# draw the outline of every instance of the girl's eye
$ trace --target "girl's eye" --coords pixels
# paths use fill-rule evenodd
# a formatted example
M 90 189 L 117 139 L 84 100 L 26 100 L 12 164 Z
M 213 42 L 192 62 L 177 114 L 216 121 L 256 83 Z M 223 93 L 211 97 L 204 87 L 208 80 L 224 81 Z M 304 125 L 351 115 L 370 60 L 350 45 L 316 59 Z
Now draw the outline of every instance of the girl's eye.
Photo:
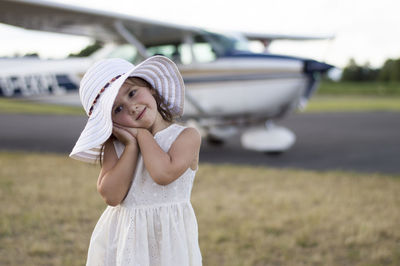
M 114 113 L 117 114 L 121 111 L 122 111 L 122 106 L 119 106 L 114 109 Z
M 131 90 L 128 95 L 130 96 L 128 97 L 133 97 L 135 95 L 136 91 L 137 90 Z

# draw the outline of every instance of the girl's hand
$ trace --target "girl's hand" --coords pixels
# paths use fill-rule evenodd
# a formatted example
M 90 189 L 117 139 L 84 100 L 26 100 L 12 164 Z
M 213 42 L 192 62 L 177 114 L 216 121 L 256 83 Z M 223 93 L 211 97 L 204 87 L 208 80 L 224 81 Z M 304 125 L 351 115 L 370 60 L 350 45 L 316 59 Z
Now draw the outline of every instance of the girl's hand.
M 135 128 L 131 128 L 122 126 L 115 123 L 113 125 L 113 135 L 126 146 L 127 146 L 130 144 L 137 144 L 137 138 L 136 140 L 138 130 Z

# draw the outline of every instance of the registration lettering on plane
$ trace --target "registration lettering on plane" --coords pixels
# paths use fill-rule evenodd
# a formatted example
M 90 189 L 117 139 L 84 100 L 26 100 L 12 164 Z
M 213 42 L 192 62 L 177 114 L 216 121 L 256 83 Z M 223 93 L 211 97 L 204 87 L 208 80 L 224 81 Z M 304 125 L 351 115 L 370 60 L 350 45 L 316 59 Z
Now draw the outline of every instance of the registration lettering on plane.
M 34 74 L 32 75 L 17 75 L 2 77 L 0 75 L 0 96 L 6 97 L 21 96 L 27 96 L 49 94 L 54 94 L 65 93 L 65 92 L 78 89 L 78 84 L 71 79 L 68 75 L 64 74 Z

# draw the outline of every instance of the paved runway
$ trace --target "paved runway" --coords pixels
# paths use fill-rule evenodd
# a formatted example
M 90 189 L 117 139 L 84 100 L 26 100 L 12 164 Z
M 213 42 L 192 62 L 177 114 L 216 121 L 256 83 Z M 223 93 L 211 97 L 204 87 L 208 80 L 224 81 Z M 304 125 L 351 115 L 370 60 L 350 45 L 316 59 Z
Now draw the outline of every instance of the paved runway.
M 249 165 L 259 165 L 282 168 L 295 168 L 319 170 L 332 170 L 336 169 L 363 172 L 376 172 L 400 175 L 400 113 L 390 112 L 366 112 L 364 113 L 322 113 L 294 114 L 277 123 L 293 130 L 297 137 L 297 141 L 291 150 L 279 156 L 272 157 L 261 153 L 245 150 L 240 147 L 238 136 L 233 138 L 227 144 L 217 147 L 211 146 L 204 141 L 201 149 L 200 162 L 229 163 Z M 0 114 L 0 150 L 16 150 L 69 153 L 86 122 L 86 118 L 79 116 L 32 115 Z

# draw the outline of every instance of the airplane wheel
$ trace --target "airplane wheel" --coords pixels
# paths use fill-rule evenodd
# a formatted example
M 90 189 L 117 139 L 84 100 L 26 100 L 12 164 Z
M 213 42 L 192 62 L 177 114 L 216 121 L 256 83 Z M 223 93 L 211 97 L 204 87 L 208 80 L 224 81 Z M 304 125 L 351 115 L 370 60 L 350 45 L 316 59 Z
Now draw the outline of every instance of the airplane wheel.
M 273 157 L 281 156 L 284 152 L 282 151 L 270 151 L 268 152 L 264 152 L 265 155 Z
M 207 135 L 207 142 L 212 145 L 215 146 L 221 146 L 225 143 L 224 142 L 223 140 L 209 135 L 208 137 Z

